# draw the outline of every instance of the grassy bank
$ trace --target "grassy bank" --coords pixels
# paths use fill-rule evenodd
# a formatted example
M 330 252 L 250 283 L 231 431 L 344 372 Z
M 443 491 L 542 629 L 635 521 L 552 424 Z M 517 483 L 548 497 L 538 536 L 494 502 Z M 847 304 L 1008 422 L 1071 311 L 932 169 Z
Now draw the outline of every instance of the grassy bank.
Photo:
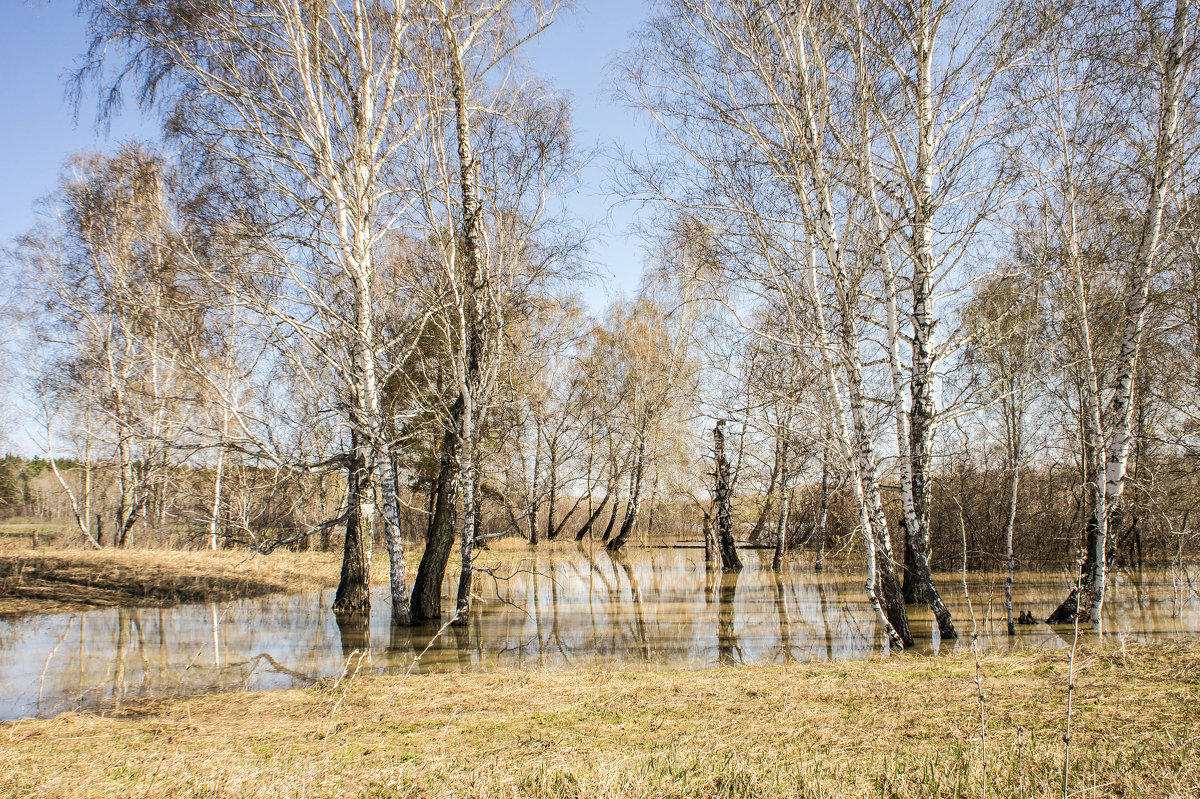
M 0 726 L 0 794 L 15 796 L 158 796 L 647 797 L 984 796 L 985 750 L 987 796 L 1061 797 L 1066 681 L 1065 651 L 988 655 L 983 662 L 987 732 L 982 742 L 972 658 L 904 656 L 881 661 L 668 672 L 579 671 L 356 678 L 307 690 L 201 697 L 143 704 L 102 716 L 73 714 Z M 1179 797 L 1200 795 L 1200 644 L 1159 644 L 1113 651 L 1083 650 L 1078 660 L 1069 787 L 1072 796 Z
M 290 590 L 337 585 L 338 561 L 328 553 L 289 553 L 255 557 L 243 552 L 188 552 L 155 550 L 101 551 L 31 550 L 0 555 L 0 617 L 39 612 L 63 612 L 105 607 L 163 605 L 194 601 L 218 601 Z
M 40 547 L 34 550 L 27 545 L 0 550 L 0 618 L 36 613 L 68 612 L 116 606 L 154 606 L 200 601 L 221 601 L 287 591 L 336 587 L 340 576 L 341 552 L 293 552 L 281 549 L 264 556 L 246 550 L 202 551 L 146 549 L 114 550 L 79 550 Z M 477 554 L 479 568 L 501 570 L 513 567 L 532 553 L 524 540 L 512 539 L 498 542 Z M 388 561 L 385 552 L 376 552 L 371 577 L 375 583 L 387 583 Z M 421 551 L 418 547 L 407 555 L 409 582 L 414 578 Z M 459 560 L 453 557 L 447 573 L 457 575 Z M 542 555 L 552 554 L 560 545 L 542 547 Z

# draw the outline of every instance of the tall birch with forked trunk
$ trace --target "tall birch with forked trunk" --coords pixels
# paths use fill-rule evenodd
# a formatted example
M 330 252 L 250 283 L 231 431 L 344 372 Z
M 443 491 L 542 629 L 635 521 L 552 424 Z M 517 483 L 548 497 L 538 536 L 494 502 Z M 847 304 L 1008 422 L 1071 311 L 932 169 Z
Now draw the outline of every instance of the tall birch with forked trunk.
M 419 5 L 424 32 L 422 61 L 428 65 L 422 86 L 422 102 L 429 110 L 415 226 L 437 244 L 444 300 L 434 320 L 449 345 L 448 362 L 453 386 L 448 396 L 435 509 L 413 596 L 414 619 L 439 618 L 441 586 L 455 534 L 455 507 L 462 492 L 462 512 L 457 535 L 461 558 L 455 618 L 462 625 L 468 617 L 474 543 L 477 537 L 476 494 L 481 429 L 492 400 L 503 349 L 503 331 L 514 308 L 559 267 L 565 250 L 542 238 L 555 221 L 547 211 L 548 194 L 570 168 L 566 103 L 533 81 L 519 82 L 513 53 L 552 24 L 558 4 L 515 0 L 430 0 Z
M 880 303 L 884 311 L 902 510 L 920 589 L 945 639 L 958 636 L 932 577 L 929 536 L 934 436 L 944 417 L 960 413 L 960 407 L 938 409 L 935 391 L 943 364 L 971 340 L 971 331 L 935 308 L 971 286 L 970 261 L 981 257 L 988 247 L 989 228 L 1015 196 L 1017 172 L 1001 155 L 1005 136 L 1015 121 L 1008 77 L 1020 72 L 1057 24 L 1052 12 L 1030 19 L 1016 2 L 984 8 L 973 4 L 911 0 L 890 6 L 861 1 L 848 8 L 840 28 L 852 65 L 856 131 L 846 134 L 845 153 L 857 172 L 863 204 L 866 252 L 879 267 Z
M 482 10 L 481 20 L 470 20 L 461 31 L 450 8 L 438 7 L 438 26 L 442 35 L 455 119 L 455 137 L 459 170 L 461 247 L 464 258 L 461 299 L 457 305 L 459 353 L 453 361 L 461 366 L 455 370 L 459 386 L 460 426 L 458 432 L 464 474 L 461 481 L 463 500 L 463 519 L 460 539 L 461 566 L 454 622 L 461 625 L 468 621 L 472 559 L 477 520 L 475 500 L 479 411 L 485 379 L 484 373 L 487 343 L 498 339 L 498 330 L 488 330 L 489 323 L 498 329 L 497 310 L 489 285 L 489 274 L 483 253 L 482 208 L 472 135 L 470 87 L 467 82 L 464 56 L 491 19 L 503 11 L 503 3 Z
M 107 110 L 118 104 L 122 89 L 132 86 L 140 103 L 163 110 L 169 133 L 212 174 L 226 176 L 230 213 L 242 220 L 258 251 L 238 276 L 207 274 L 241 305 L 247 329 L 258 331 L 307 386 L 319 392 L 332 383 L 342 400 L 334 405 L 351 440 L 347 535 L 370 534 L 376 488 L 381 497 L 389 560 L 393 620 L 405 623 L 409 614 L 404 555 L 391 464 L 381 422 L 379 369 L 392 348 L 380 340 L 375 312 L 378 277 L 377 249 L 410 201 L 402 181 L 421 114 L 412 99 L 411 16 L 405 0 L 243 1 L 209 4 L 178 4 L 129 0 L 82 0 L 81 11 L 88 19 L 90 44 L 78 79 L 94 78 L 101 86 Z M 334 609 L 358 613 L 369 607 L 366 567 L 345 573 Z M 254 455 L 282 466 L 295 466 L 273 441 L 257 440 L 264 445 Z
M 1166 49 L 1155 75 L 1160 105 L 1145 207 L 1134 262 L 1129 273 L 1125 306 L 1126 319 L 1116 369 L 1116 383 L 1107 411 L 1112 428 L 1105 459 L 1103 500 L 1095 510 L 1097 533 L 1088 557 L 1093 561 L 1091 603 L 1086 616 L 1097 630 L 1101 627 L 1105 594 L 1107 555 L 1107 518 L 1110 510 L 1118 511 L 1124 491 L 1131 437 L 1134 381 L 1144 332 L 1149 288 L 1162 236 L 1164 210 L 1175 180 L 1179 120 L 1188 73 L 1195 55 L 1196 42 L 1188 27 L 1194 26 L 1192 0 L 1176 0 Z
M 867 594 L 890 644 L 912 644 L 879 489 L 879 471 L 865 386 L 861 314 L 863 269 L 844 244 L 854 221 L 857 187 L 836 181 L 829 147 L 838 140 L 837 86 L 829 62 L 837 28 L 825 13 L 807 5 L 784 9 L 678 1 L 662 3 L 662 15 L 652 22 L 629 76 L 631 101 L 653 113 L 669 136 L 674 154 L 651 170 L 634 167 L 631 190 L 654 199 L 689 207 L 709 222 L 728 257 L 720 259 L 729 268 L 713 277 L 725 287 L 713 294 L 739 319 L 747 312 L 737 304 L 779 296 L 793 319 L 815 321 L 811 335 L 794 332 L 796 345 L 806 344 L 818 351 L 840 453 L 849 464 L 867 553 Z

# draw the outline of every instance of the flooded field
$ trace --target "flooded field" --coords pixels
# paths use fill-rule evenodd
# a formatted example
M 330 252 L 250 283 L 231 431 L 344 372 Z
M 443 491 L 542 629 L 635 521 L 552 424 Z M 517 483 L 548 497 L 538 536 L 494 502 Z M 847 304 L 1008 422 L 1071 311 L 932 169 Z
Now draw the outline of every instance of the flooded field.
M 716 665 L 861 658 L 880 651 L 879 638 L 857 574 L 813 571 L 808 559 L 799 559 L 778 575 L 770 569 L 770 551 L 745 550 L 746 568 L 737 576 L 706 569 L 700 548 L 635 549 L 615 558 L 602 551 L 528 558 L 507 578 L 478 574 L 472 619 L 466 628 L 391 628 L 386 593 L 375 594 L 371 619 L 340 623 L 330 611 L 332 591 L 278 595 L 232 602 L 33 616 L 0 622 L 0 719 L 47 715 L 75 708 L 119 705 L 123 700 L 209 691 L 257 690 L 300 686 L 341 674 L 349 662 L 364 672 L 483 671 L 499 668 L 556 668 L 601 664 L 701 668 Z M 1105 635 L 1134 641 L 1200 634 L 1200 575 L 1194 569 L 1114 573 L 1106 606 Z M 1050 648 L 1070 645 L 1072 629 L 1037 624 L 1018 627 L 1015 639 L 1003 634 L 1003 578 L 999 574 L 970 576 L 971 602 L 985 649 L 1015 645 Z M 1019 574 L 1013 610 L 1044 618 L 1064 595 L 1070 579 L 1066 572 Z M 958 574 L 944 574 L 938 582 L 961 632 L 970 633 L 972 623 Z M 942 648 L 927 609 L 910 607 L 918 653 L 931 654 Z M 969 635 L 947 645 L 969 647 Z

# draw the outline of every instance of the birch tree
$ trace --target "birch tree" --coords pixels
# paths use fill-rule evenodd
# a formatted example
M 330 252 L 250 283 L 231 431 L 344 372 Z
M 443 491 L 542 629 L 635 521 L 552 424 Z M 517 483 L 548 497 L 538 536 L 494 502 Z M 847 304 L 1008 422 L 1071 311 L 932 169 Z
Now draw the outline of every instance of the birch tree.
M 1158 263 L 1168 207 L 1181 165 L 1180 121 L 1191 117 L 1194 92 L 1195 9 L 1190 0 L 1153 5 L 1131 20 L 1123 7 L 1079 7 L 1070 19 L 1073 36 L 1051 51 L 1048 69 L 1038 74 L 1042 125 L 1033 128 L 1033 153 L 1041 154 L 1044 179 L 1037 185 L 1046 227 L 1038 240 L 1052 243 L 1048 250 L 1029 237 L 1034 252 L 1049 253 L 1062 266 L 1059 279 L 1072 300 L 1083 374 L 1085 462 L 1094 459 L 1089 480 L 1093 503 L 1086 527 L 1085 556 L 1079 595 L 1074 589 L 1050 617 L 1053 622 L 1089 621 L 1098 629 L 1102 621 L 1109 532 L 1120 507 L 1125 485 L 1133 419 L 1133 392 L 1147 316 L 1150 282 Z M 1097 253 L 1087 249 L 1089 233 L 1098 227 L 1104 236 L 1112 219 L 1123 216 L 1133 221 L 1134 236 L 1127 248 L 1117 243 L 1100 252 L 1114 261 L 1104 265 L 1118 275 L 1123 298 L 1119 315 L 1120 339 L 1113 363 L 1106 370 L 1093 326 L 1087 262 Z M 1145 61 L 1133 64 L 1118 55 L 1135 49 L 1147 53 Z M 1102 376 L 1111 373 L 1111 386 Z
M 23 237 L 14 255 L 44 308 L 37 333 L 48 348 L 48 368 L 39 383 L 46 416 L 48 457 L 61 487 L 69 496 L 78 530 L 95 547 L 100 543 L 91 533 L 91 458 L 114 456 L 118 490 L 112 541 L 119 548 L 131 543 L 135 524 L 144 520 L 157 491 L 162 491 L 172 432 L 167 397 L 182 393 L 171 331 L 194 327 L 193 314 L 183 311 L 189 299 L 180 279 L 179 251 L 182 245 L 170 221 L 173 201 L 170 168 L 160 157 L 137 145 L 125 144 L 115 156 L 89 155 L 70 160 L 59 191 L 45 202 L 43 224 Z M 74 427 L 82 434 L 85 477 L 82 503 L 59 471 L 53 455 L 54 440 Z
M 836 115 L 828 60 L 836 30 L 816 8 L 775 9 L 704 4 L 681 0 L 663 4 L 662 14 L 652 21 L 628 78 L 631 101 L 656 115 L 677 155 L 652 168 L 634 168 L 632 190 L 664 202 L 704 211 L 713 229 L 712 241 L 733 242 L 729 258 L 716 259 L 739 275 L 737 301 L 782 294 L 792 318 L 814 320 L 815 341 L 842 455 L 854 466 L 852 479 L 866 551 L 867 593 L 888 642 L 900 646 L 912 644 L 880 493 L 878 465 L 866 398 L 859 310 L 863 272 L 845 246 L 852 219 L 851 207 L 837 204 L 856 195 L 840 192 L 830 167 L 829 137 Z M 726 301 L 735 317 L 741 309 Z
M 390 352 L 395 342 L 380 342 L 376 316 L 377 248 L 410 201 L 401 178 L 422 111 L 410 100 L 414 63 L 407 55 L 414 26 L 405 1 L 338 0 L 320 4 L 284 0 L 198 5 L 107 0 L 83 0 L 80 11 L 88 18 L 90 44 L 77 78 L 81 87 L 93 78 L 101 88 L 106 112 L 119 105 L 123 89 L 132 88 L 141 105 L 161 109 L 170 132 L 210 174 L 224 176 L 230 211 L 253 231 L 260 255 L 236 281 L 210 274 L 245 308 L 245 319 L 316 392 L 327 374 L 344 401 L 336 403 L 338 418 L 350 435 L 347 537 L 353 540 L 374 519 L 373 487 L 381 494 L 390 566 L 392 618 L 399 623 L 409 619 L 404 546 L 401 541 L 392 469 L 380 422 L 380 362 L 402 360 Z M 346 559 L 335 609 L 360 613 L 368 608 L 369 542 L 347 544 L 359 557 Z M 258 438 L 259 454 L 265 461 L 296 467 L 279 448 Z
M 476 502 L 477 468 L 481 423 L 492 400 L 501 361 L 507 312 L 555 267 L 565 248 L 554 247 L 543 235 L 552 222 L 547 209 L 548 195 L 570 168 L 566 103 L 533 81 L 520 82 L 513 53 L 552 24 L 557 4 L 511 0 L 435 0 L 422 6 L 427 64 L 422 94 L 430 115 L 417 223 L 437 242 L 447 302 L 437 318 L 452 349 L 449 360 L 453 384 L 439 471 L 439 492 L 414 599 L 413 615 L 421 620 L 440 616 L 440 588 L 453 539 L 453 507 L 461 490 L 463 514 L 459 530 L 461 565 L 455 623 L 465 624 L 469 610 L 473 544 L 477 534 Z
M 1015 634 L 1012 603 L 1017 557 L 1015 542 L 1021 470 L 1026 467 L 1035 441 L 1027 421 L 1036 396 L 1036 382 L 1046 376 L 1044 353 L 1050 348 L 1041 328 L 1044 321 L 1040 289 L 1044 276 L 1038 273 L 1026 274 L 1014 270 L 981 287 L 966 311 L 967 323 L 978 332 L 965 354 L 964 363 L 986 386 L 981 393 L 999 418 L 1000 432 L 994 432 L 985 420 L 984 428 L 1002 442 L 1008 479 L 1008 496 L 1002 531 L 1007 569 L 1004 592 L 1007 629 L 1010 636 Z
M 957 636 L 932 577 L 928 536 L 933 440 L 942 419 L 959 414 L 961 407 L 938 408 L 935 393 L 941 370 L 972 338 L 952 314 L 935 311 L 974 285 L 969 261 L 986 259 L 990 227 L 1016 195 L 1016 163 L 1003 157 L 1005 136 L 1016 123 L 1017 98 L 1008 88 L 1058 23 L 1054 13 L 1044 10 L 1031 17 L 1019 3 L 1003 3 L 992 7 L 916 0 L 895 5 L 855 4 L 842 27 L 852 66 L 858 132 L 846 134 L 846 157 L 854 163 L 861 184 L 867 244 L 880 269 L 904 521 L 923 594 L 936 618 L 943 639 Z

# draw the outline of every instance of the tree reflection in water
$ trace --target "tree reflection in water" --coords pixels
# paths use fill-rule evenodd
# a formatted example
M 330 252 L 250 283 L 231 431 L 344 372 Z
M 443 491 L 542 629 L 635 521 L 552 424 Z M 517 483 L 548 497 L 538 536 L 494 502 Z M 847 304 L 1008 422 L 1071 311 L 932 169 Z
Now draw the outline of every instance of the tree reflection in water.
M 361 669 L 377 672 L 487 671 L 499 668 L 594 666 L 609 668 L 649 662 L 665 668 L 864 657 L 878 651 L 879 638 L 856 573 L 828 569 L 814 574 L 811 559 L 798 555 L 777 574 L 768 559 L 749 552 L 740 576 L 705 566 L 702 548 L 626 549 L 615 557 L 584 546 L 549 553 L 532 551 L 508 573 L 486 578 L 467 627 L 442 629 L 448 618 L 424 627 L 391 627 L 385 586 L 380 587 L 372 616 L 333 617 L 330 592 L 311 592 L 155 609 L 119 608 L 7 620 L 0 635 L 0 719 L 109 705 L 136 696 L 170 696 L 207 691 L 292 687 L 341 674 L 351 653 L 369 653 Z M 1166 569 L 1115 574 L 1107 601 L 1106 633 L 1139 640 L 1200 633 L 1200 600 L 1188 593 L 1181 602 Z M 1037 611 L 1060 598 L 1061 574 L 1028 572 L 1018 576 L 1015 608 Z M 983 645 L 992 649 L 1011 646 L 1058 647 L 1071 643 L 1045 624 L 1020 626 L 1014 639 L 987 629 Z M 995 601 L 1003 583 L 972 577 L 971 595 L 979 602 Z M 387 646 L 371 653 L 371 629 L 384 634 Z M 916 610 L 914 627 L 931 632 L 931 620 Z M 934 643 L 928 638 L 918 642 L 918 652 L 931 653 Z
M 717 633 L 718 651 L 718 662 L 723 665 L 737 665 L 745 663 L 740 641 L 735 630 L 735 600 L 741 570 L 729 570 L 721 573 L 719 592 Z

